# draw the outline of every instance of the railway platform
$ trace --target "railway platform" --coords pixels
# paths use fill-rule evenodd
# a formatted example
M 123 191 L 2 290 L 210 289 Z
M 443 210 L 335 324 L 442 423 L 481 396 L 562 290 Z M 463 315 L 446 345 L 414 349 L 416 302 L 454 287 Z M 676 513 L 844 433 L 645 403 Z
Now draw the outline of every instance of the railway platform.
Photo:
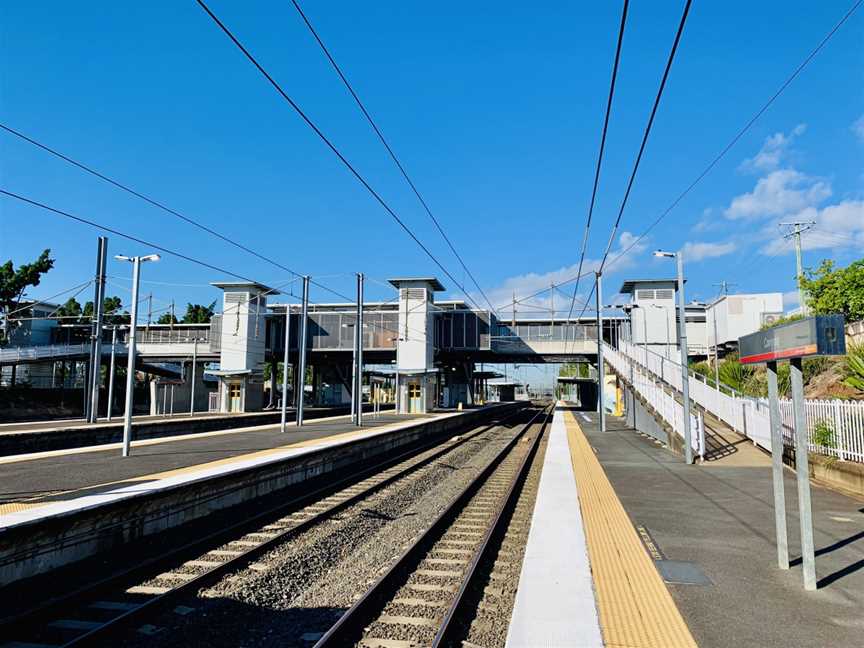
M 121 441 L 123 432 L 123 417 L 115 417 L 110 421 L 102 419 L 95 423 L 87 423 L 82 419 L 72 419 L 26 422 L 0 423 L 0 457 L 5 456 L 109 444 Z M 271 424 L 281 421 L 281 411 L 272 409 L 259 412 L 229 413 L 196 412 L 193 417 L 186 413 L 177 413 L 170 415 L 137 415 L 132 418 L 133 439 L 149 439 L 170 436 L 190 435 L 233 428 Z M 303 409 L 306 420 L 348 414 L 349 405 L 333 406 L 308 406 Z M 286 415 L 289 421 L 295 420 L 295 408 L 289 408 Z M 371 411 L 371 404 L 364 407 Z
M 414 444 L 490 419 L 513 408 L 504 404 L 462 411 L 403 416 L 390 412 L 364 417 L 364 427 L 355 427 L 348 416 L 329 417 L 310 421 L 300 428 L 292 426 L 283 434 L 279 425 L 256 426 L 184 436 L 144 440 L 133 443 L 131 457 L 121 457 L 119 444 L 4 457 L 0 459 L 0 585 L 20 581 L 107 551 L 106 547 L 133 541 L 199 520 L 211 514 L 308 480 L 313 480 Z
M 0 530 L 11 522 L 47 515 L 85 497 L 94 497 L 135 485 L 137 492 L 158 487 L 162 480 L 173 478 L 175 482 L 198 477 L 198 473 L 217 475 L 250 462 L 273 459 L 304 449 L 363 436 L 385 429 L 394 429 L 432 415 L 401 415 L 383 413 L 376 417 L 365 416 L 363 428 L 357 428 L 346 415 L 309 420 L 301 427 L 290 425 L 283 435 L 279 424 L 254 425 L 201 433 L 133 441 L 131 456 L 120 457 L 121 443 L 0 457 Z
M 508 648 L 543 645 L 580 647 L 608 645 L 647 646 L 858 646 L 864 625 L 859 613 L 864 603 L 864 502 L 814 484 L 812 490 L 819 590 L 805 593 L 801 583 L 796 492 L 793 472 L 786 472 L 787 515 L 792 566 L 787 572 L 776 567 L 770 458 L 746 442 L 728 447 L 719 460 L 689 466 L 651 437 L 626 426 L 623 418 L 607 417 L 607 432 L 600 432 L 596 414 L 573 411 L 559 403 L 552 426 L 507 641 Z

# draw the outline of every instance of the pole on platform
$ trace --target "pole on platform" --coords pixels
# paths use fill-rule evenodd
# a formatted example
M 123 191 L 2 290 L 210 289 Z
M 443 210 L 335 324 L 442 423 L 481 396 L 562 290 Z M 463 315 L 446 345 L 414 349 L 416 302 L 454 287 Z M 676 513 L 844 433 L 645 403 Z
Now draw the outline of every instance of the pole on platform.
M 193 341 L 193 351 L 191 373 L 190 400 L 190 416 L 194 416 L 195 408 L 195 385 L 196 377 L 197 355 L 197 350 L 198 338 L 196 337 Z
M 282 393 L 281 412 L 281 432 L 286 433 L 287 411 L 287 400 L 288 379 L 289 357 L 290 331 L 290 305 L 286 303 L 285 308 L 285 331 L 284 342 L 283 365 Z
M 600 272 L 595 273 L 596 279 L 596 288 L 595 293 L 597 313 L 597 341 L 598 363 L 598 413 L 600 421 L 600 431 L 605 433 L 606 429 L 605 409 L 603 400 L 604 392 L 604 370 L 603 347 L 603 322 L 601 306 L 602 302 L 602 277 Z
M 357 278 L 357 350 L 356 411 L 356 426 L 362 426 L 363 420 L 363 394 L 362 390 L 363 380 L 363 337 L 364 319 L 363 315 L 364 285 L 364 277 L 363 273 L 358 273 Z
M 357 315 L 355 306 L 355 322 L 352 331 L 352 356 L 351 379 L 351 421 L 355 426 L 357 422 L 357 409 L 356 405 L 357 393 L 357 368 L 358 346 L 358 326 L 359 318 Z
M 107 405 L 107 420 L 111 422 L 113 403 L 113 392 L 115 373 L 115 362 L 117 338 L 117 326 L 115 325 L 112 330 L 112 344 L 110 362 Z
M 296 410 L 296 426 L 303 426 L 304 401 L 305 391 L 306 355 L 307 348 L 308 316 L 309 284 L 310 280 L 310 276 L 303 276 L 303 298 L 302 305 L 298 369 L 299 373 L 297 381 L 298 387 Z
M 796 470 L 799 512 L 804 589 L 810 591 L 816 590 L 817 586 L 816 580 L 811 501 L 809 479 L 808 452 L 808 433 L 805 415 L 802 363 L 801 358 L 792 358 L 790 362 L 790 372 L 794 417 Z
M 105 283 L 107 248 L 107 237 L 98 237 L 97 260 L 94 299 L 94 313 L 91 338 L 90 360 L 91 366 L 89 387 L 90 391 L 90 400 L 88 404 L 88 422 L 95 423 L 98 419 L 98 411 L 101 358 L 101 340 L 103 320 Z
M 778 565 L 780 569 L 789 569 L 789 563 L 785 495 L 783 472 L 783 447 L 782 422 L 779 406 L 779 394 L 777 378 L 777 361 L 767 362 L 766 370 L 767 376 L 771 437 L 772 472 L 774 503 L 776 540 Z
M 677 274 L 679 297 L 679 333 L 680 355 L 682 378 L 682 396 L 685 451 L 685 463 L 689 464 L 693 463 L 693 454 L 691 440 L 690 401 L 689 392 L 689 376 L 686 322 L 686 315 L 684 289 L 683 254 L 680 250 L 675 254 L 677 263 Z
M 124 422 L 122 457 L 129 456 L 131 444 L 131 424 L 134 402 L 134 386 L 136 347 L 136 332 L 138 297 L 140 278 L 140 266 L 142 261 L 158 261 L 160 258 L 158 254 L 130 257 L 116 254 L 115 259 L 132 262 L 133 266 L 133 272 L 130 323 L 127 344 L 128 349 Z
M 133 273 L 130 322 L 130 327 L 127 339 L 128 348 L 124 422 L 123 445 L 122 456 L 129 456 L 131 444 L 131 424 L 134 401 L 134 385 L 136 350 L 136 327 L 138 294 L 140 275 L 140 257 L 135 256 L 132 260 L 133 264 Z

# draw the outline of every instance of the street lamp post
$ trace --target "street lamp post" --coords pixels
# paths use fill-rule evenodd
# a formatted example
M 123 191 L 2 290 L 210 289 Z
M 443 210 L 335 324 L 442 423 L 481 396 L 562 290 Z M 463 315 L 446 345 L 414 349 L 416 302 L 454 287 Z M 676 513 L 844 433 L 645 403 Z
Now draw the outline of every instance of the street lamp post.
M 691 442 L 689 383 L 685 306 L 684 287 L 683 258 L 682 251 L 674 252 L 668 252 L 657 250 L 654 256 L 662 258 L 674 258 L 677 262 L 678 301 L 679 317 L 679 337 L 682 384 L 683 418 L 685 449 L 685 462 L 688 464 L 692 463 L 693 457 Z
M 122 456 L 126 457 L 130 455 L 131 437 L 131 422 L 134 399 L 134 382 L 136 347 L 136 330 L 138 295 L 140 279 L 140 266 L 142 262 L 157 261 L 161 258 L 157 253 L 152 255 L 130 257 L 116 254 L 115 259 L 133 263 L 133 274 L 131 303 L 130 326 L 127 342 L 128 349 L 127 364 L 126 391 Z

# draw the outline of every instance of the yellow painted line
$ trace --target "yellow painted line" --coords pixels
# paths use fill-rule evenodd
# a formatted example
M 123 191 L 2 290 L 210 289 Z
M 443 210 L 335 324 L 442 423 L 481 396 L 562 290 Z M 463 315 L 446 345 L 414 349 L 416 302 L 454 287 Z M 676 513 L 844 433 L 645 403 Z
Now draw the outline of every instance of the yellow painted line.
M 280 427 L 280 423 L 258 425 L 205 432 L 182 434 L 148 439 L 134 440 L 130 443 L 133 448 L 143 447 L 179 441 L 186 441 L 242 433 L 271 430 Z M 94 452 L 101 452 L 122 449 L 122 442 L 115 442 L 106 444 L 15 455 L 0 457 L 0 465 L 77 454 L 84 454 Z M 350 414 L 306 420 L 309 425 L 350 419 Z M 408 420 L 417 420 L 424 417 L 411 416 Z M 293 422 L 289 422 L 290 426 L 295 429 Z M 182 421 L 182 417 L 177 419 Z
M 234 463 L 246 461 L 283 452 L 288 449 L 309 447 L 324 443 L 347 440 L 358 437 L 370 432 L 378 433 L 397 429 L 407 422 L 399 421 L 387 425 L 370 428 L 360 428 L 347 432 L 283 445 L 268 449 L 160 472 L 137 476 L 132 478 L 92 485 L 67 491 L 59 491 L 51 494 L 52 499 L 39 501 L 27 500 L 11 502 L 0 505 L 0 515 L 10 513 L 72 499 L 71 495 L 95 489 L 105 489 L 109 487 L 120 487 L 137 483 L 156 481 L 167 478 L 223 466 L 229 466 Z M 63 499 L 56 499 L 59 494 Z
M 637 648 L 693 648 L 696 644 L 672 597 L 645 549 L 632 523 L 573 414 L 565 410 L 564 418 L 583 519 L 604 642 L 606 646 Z

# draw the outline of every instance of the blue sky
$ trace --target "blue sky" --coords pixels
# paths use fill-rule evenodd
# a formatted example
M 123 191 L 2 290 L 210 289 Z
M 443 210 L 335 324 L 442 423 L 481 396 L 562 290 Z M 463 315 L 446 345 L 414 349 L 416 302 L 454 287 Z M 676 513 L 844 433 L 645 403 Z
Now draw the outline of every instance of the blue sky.
M 376 282 L 393 275 L 442 275 L 192 1 L 124 3 L 5 3 L 0 10 L 0 121 L 79 159 L 269 257 L 350 295 L 356 271 L 370 275 L 368 297 L 390 299 L 393 291 Z M 573 275 L 582 238 L 620 13 L 620 3 L 389 3 L 307 2 L 303 7 L 389 139 L 470 268 L 496 306 Z M 820 223 L 805 239 L 805 266 L 830 257 L 842 265 L 860 256 L 864 241 L 864 64 L 862 8 L 707 178 L 605 280 L 608 294 L 626 277 L 670 276 L 671 263 L 651 258 L 653 248 L 686 249 L 689 298 L 711 299 L 720 280 L 736 282 L 735 291 L 793 291 L 794 258 L 788 245 L 778 248 L 778 221 L 800 216 Z M 697 175 L 849 8 L 851 2 L 734 2 L 694 4 L 622 226 L 624 243 L 640 233 Z M 287 1 L 212 2 L 211 6 L 461 282 L 469 282 Z M 6 134 L 0 132 L 0 186 L 273 285 L 290 279 L 288 274 L 106 185 Z M 595 261 L 603 252 L 683 5 L 679 2 L 632 3 L 588 256 Z M 0 260 L 27 261 L 49 246 L 58 263 L 32 295 L 45 298 L 92 276 L 97 231 L 0 197 Z M 225 276 L 170 257 L 145 268 L 144 289 L 158 300 L 209 302 L 219 296 L 207 283 Z M 112 293 L 127 297 L 129 266 L 111 261 Z M 109 237 L 111 255 L 149 252 L 146 247 Z M 314 288 L 311 298 L 330 301 L 334 297 Z M 462 292 L 443 276 L 451 297 Z M 533 303 L 548 306 L 548 294 Z

